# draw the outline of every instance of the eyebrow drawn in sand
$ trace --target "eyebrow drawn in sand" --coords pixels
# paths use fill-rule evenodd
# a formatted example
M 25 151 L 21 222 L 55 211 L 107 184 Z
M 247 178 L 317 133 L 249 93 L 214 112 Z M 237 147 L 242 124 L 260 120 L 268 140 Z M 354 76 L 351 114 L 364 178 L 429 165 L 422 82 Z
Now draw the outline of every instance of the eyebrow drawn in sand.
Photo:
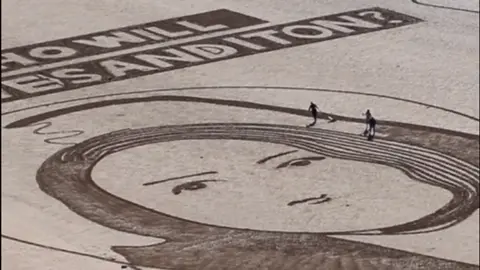
M 195 174 L 185 175 L 185 176 L 169 178 L 161 180 L 144 183 L 143 186 L 147 186 L 156 184 L 163 183 L 176 180 L 192 177 L 197 176 L 199 176 L 211 174 L 216 174 L 219 172 L 215 171 L 206 171 L 208 172 L 204 172 Z
M 262 164 L 268 161 L 269 160 L 282 156 L 290 154 L 296 152 L 298 152 L 298 150 L 294 150 L 290 151 L 282 152 L 281 153 L 270 156 L 269 156 L 258 161 L 257 160 L 257 164 Z

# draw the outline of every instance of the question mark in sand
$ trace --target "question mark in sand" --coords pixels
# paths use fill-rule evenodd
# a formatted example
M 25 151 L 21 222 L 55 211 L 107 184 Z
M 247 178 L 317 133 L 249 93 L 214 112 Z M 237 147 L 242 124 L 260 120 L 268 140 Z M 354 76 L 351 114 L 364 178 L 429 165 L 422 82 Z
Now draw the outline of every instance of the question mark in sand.
M 379 20 L 385 20 L 385 19 L 380 12 L 376 11 L 364 11 L 366 12 L 362 12 L 358 14 L 363 17 L 366 16 L 372 16 L 374 19 Z
M 371 16 L 375 19 L 380 21 L 384 21 L 385 19 L 381 13 L 377 11 L 366 11 L 358 14 L 358 15 L 362 17 L 367 16 Z M 402 23 L 402 21 L 400 20 L 391 20 L 387 22 L 396 24 L 398 23 Z

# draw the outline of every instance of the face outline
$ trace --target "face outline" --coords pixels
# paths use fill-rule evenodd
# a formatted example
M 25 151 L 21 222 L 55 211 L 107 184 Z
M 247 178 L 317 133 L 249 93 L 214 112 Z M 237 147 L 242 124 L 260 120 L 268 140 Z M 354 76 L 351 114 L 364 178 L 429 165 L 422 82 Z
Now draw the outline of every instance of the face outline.
M 357 137 L 353 134 L 323 130 L 309 131 L 304 128 L 277 125 L 261 124 L 243 124 L 208 123 L 203 124 L 172 126 L 165 126 L 146 128 L 135 130 L 123 130 L 102 136 L 105 139 L 93 138 L 76 146 L 72 153 L 62 156 L 68 159 L 82 159 L 81 152 L 88 148 L 92 140 L 96 142 L 96 152 L 100 151 L 95 159 L 92 155 L 96 155 L 89 149 L 87 159 L 94 159 L 96 164 L 98 160 L 112 153 L 125 150 L 129 148 L 161 142 L 200 140 L 221 140 L 271 142 L 275 144 L 281 144 L 304 150 L 319 155 L 326 155 L 332 158 L 340 158 L 352 161 L 360 161 L 365 158 L 372 162 L 393 167 L 402 170 L 407 173 L 416 166 L 416 162 L 413 158 L 410 165 L 402 168 L 402 163 L 395 163 L 398 158 L 390 158 L 374 147 L 383 148 L 382 143 L 371 143 Z M 415 230 L 422 230 L 422 226 L 415 221 L 403 224 L 371 228 L 356 228 L 340 231 L 318 231 L 314 233 L 333 234 L 375 234 L 398 233 L 397 227 L 402 231 Z M 185 219 L 174 214 L 155 211 L 170 217 L 175 217 L 181 220 L 196 223 L 195 219 Z M 98 140 L 105 140 L 109 150 L 103 150 L 98 144 Z M 353 148 L 347 144 L 351 141 L 363 144 L 360 148 Z M 431 158 L 431 168 L 440 167 L 436 160 Z M 208 226 L 231 227 L 227 225 L 218 225 L 202 222 L 198 222 Z M 120 149 L 114 149 L 114 140 L 121 142 Z M 131 139 L 128 145 L 122 140 L 125 135 Z M 363 151 L 361 155 L 351 156 L 359 149 Z M 380 153 L 372 161 L 372 153 Z M 422 169 L 429 169 L 430 167 L 423 165 Z M 421 151 L 414 147 L 411 151 Z M 149 205 L 149 209 L 155 209 Z M 285 231 L 281 229 L 273 231 Z M 416 179 L 420 181 L 429 181 L 425 180 Z M 426 158 L 421 158 L 426 162 Z M 319 133 L 326 132 L 324 135 Z
M 16 122 L 9 125 L 10 127 L 14 127 L 20 125 L 24 125 L 24 123 L 27 123 L 32 120 L 37 120 L 38 122 L 39 117 L 34 117 L 30 119 L 26 118 Z M 248 109 L 250 105 L 251 104 L 242 104 L 244 103 L 240 101 L 236 102 L 230 101 L 228 106 L 237 106 L 242 107 L 246 105 Z M 72 112 L 82 108 L 81 104 L 80 106 L 76 106 L 69 109 L 66 111 Z M 289 145 L 288 141 L 280 141 L 277 143 L 286 145 L 288 146 L 292 146 L 290 145 Z M 178 97 L 172 97 L 166 96 L 165 100 L 171 99 L 172 98 L 174 100 L 178 100 Z M 284 113 L 287 111 L 284 109 L 279 107 L 279 111 Z M 339 119 L 345 119 L 341 121 L 344 121 L 349 118 L 341 117 L 343 116 L 338 116 Z M 205 102 L 207 100 L 201 98 L 197 101 L 201 102 Z M 215 103 L 214 99 L 207 102 L 211 102 Z M 102 106 L 103 102 L 99 102 L 99 105 Z M 48 113 L 44 115 L 48 115 L 50 116 L 53 114 Z M 228 127 L 231 123 L 225 123 Z M 169 126 L 165 128 L 169 129 Z M 307 150 L 308 152 L 308 149 L 304 149 L 302 150 Z M 258 139 L 259 138 L 255 138 L 254 140 Z M 290 112 L 295 114 L 295 112 Z M 362 120 L 358 119 L 359 120 L 361 120 L 357 122 L 359 122 Z M 64 113 L 62 109 L 62 113 Z M 300 113 L 300 112 L 301 111 L 297 112 Z M 321 196 L 322 195 L 318 196 L 321 197 Z M 189 99 L 188 97 L 187 100 Z M 140 99 L 143 100 L 145 99 Z M 237 103 L 239 104 L 234 104 Z M 349 121 L 351 120 L 346 120 Z M 386 124 L 385 122 L 384 125 Z M 262 125 L 261 123 L 260 126 Z M 117 132 L 112 132 L 115 133 Z M 326 232 L 329 233 L 331 232 Z
M 45 175 L 40 174 L 36 176 L 38 182 L 46 193 L 72 207 L 70 209 L 85 218 L 110 228 L 121 231 L 142 235 L 154 236 L 166 239 L 169 244 L 164 246 L 168 248 L 161 251 L 152 246 L 152 250 L 158 251 L 159 257 L 156 266 L 162 266 L 167 267 L 172 264 L 168 260 L 178 257 L 178 253 L 182 250 L 182 245 L 178 246 L 178 250 L 175 249 L 177 243 L 187 243 L 208 237 L 212 237 L 212 234 L 222 235 L 231 232 L 231 229 L 205 225 L 161 214 L 141 206 L 132 204 L 107 192 L 101 190 L 91 181 L 70 183 L 58 182 L 52 177 L 48 183 L 43 182 Z M 300 234 L 295 233 L 291 234 L 275 232 L 271 234 L 266 231 L 262 232 L 236 229 L 238 240 L 245 239 L 240 236 L 244 233 L 247 240 L 249 235 L 254 236 L 263 235 L 262 237 L 278 236 L 284 239 L 296 235 L 304 237 L 308 235 L 315 239 L 311 246 L 316 248 L 310 252 L 316 252 L 323 247 L 313 243 L 320 243 L 325 239 L 313 237 L 315 235 L 323 235 L 319 233 L 309 234 L 304 233 Z M 133 251 L 127 248 L 118 247 L 113 249 L 128 257 L 130 261 L 135 261 L 145 266 L 141 259 L 146 250 L 150 252 L 150 247 L 136 251 L 134 256 Z M 72 196 L 63 197 L 63 192 L 58 193 L 59 189 L 67 190 L 71 193 L 81 193 L 87 190 L 92 191 L 76 203 L 72 201 Z M 60 151 L 47 160 L 42 168 L 51 168 L 48 164 L 56 158 L 61 158 L 58 154 L 66 154 L 66 151 Z M 296 251 L 302 254 L 309 253 L 308 246 L 303 245 Z M 106 205 L 100 202 L 100 197 L 104 199 L 105 195 L 113 203 Z M 92 216 L 88 212 L 92 207 L 99 213 Z M 171 228 L 181 228 L 186 229 L 179 234 Z M 379 232 L 381 234 L 395 234 L 395 230 Z M 75 163 L 70 164 L 83 169 L 83 165 Z M 196 269 L 193 262 L 192 267 L 187 269 Z M 108 219 L 117 221 L 112 223 Z M 394 135 L 391 140 L 396 140 Z M 240 240 L 239 247 L 243 244 Z M 256 243 L 259 248 L 261 243 Z M 122 215 L 118 216 L 119 210 Z M 104 194 L 99 197 L 99 193 Z M 87 209 L 83 207 L 89 205 Z M 231 243 L 234 247 L 236 243 Z M 168 250 L 172 250 L 171 255 Z M 237 252 L 241 251 L 234 248 Z
M 166 214 L 194 222 L 216 226 L 260 230 L 297 232 L 301 231 L 322 232 L 356 231 L 393 225 L 428 214 L 450 200 L 449 194 L 428 186 L 410 181 L 401 172 L 389 167 L 362 162 L 348 161 L 337 158 L 329 158 L 309 151 L 260 142 L 235 140 L 206 140 L 186 140 L 142 146 L 128 150 L 100 161 L 92 172 L 92 178 L 101 188 L 128 200 Z M 412 203 L 405 207 L 393 207 L 417 194 L 421 195 L 433 191 L 440 199 L 435 203 L 425 197 L 417 203 Z M 182 160 L 187 152 L 190 160 L 201 160 L 194 166 L 182 166 L 177 170 L 168 170 Z M 378 185 L 384 185 L 386 177 L 391 187 L 380 192 Z M 176 155 L 161 155 L 170 149 L 175 149 Z M 162 166 L 145 165 L 153 162 Z M 430 208 L 422 209 L 430 201 Z M 376 213 L 368 213 L 373 207 Z M 380 198 L 384 203 L 378 205 Z

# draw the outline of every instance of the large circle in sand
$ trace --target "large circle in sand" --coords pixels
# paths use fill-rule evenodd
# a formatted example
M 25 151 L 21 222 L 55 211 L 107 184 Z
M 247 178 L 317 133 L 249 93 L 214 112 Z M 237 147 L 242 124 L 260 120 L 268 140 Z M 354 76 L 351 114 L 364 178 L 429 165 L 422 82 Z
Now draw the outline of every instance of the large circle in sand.
M 236 140 L 195 140 L 173 141 L 130 148 L 102 159 L 92 171 L 92 177 L 97 185 L 120 197 L 163 213 L 189 220 L 212 225 L 259 230 L 304 232 L 351 231 L 391 226 L 420 218 L 442 207 L 452 196 L 448 191 L 412 180 L 399 170 L 385 165 L 367 162 L 366 156 L 358 155 L 358 162 L 342 159 L 340 153 L 332 153 L 332 158 L 327 158 L 315 151 L 311 152 L 287 146 L 279 152 L 279 146 L 272 143 Z M 351 142 L 353 147 L 361 141 Z M 346 147 L 339 143 L 338 148 Z M 193 184 L 195 189 L 188 189 Z
M 419 206 L 430 203 L 422 200 L 415 201 L 408 187 L 399 183 L 403 180 L 398 170 L 413 180 L 448 190 L 455 189 L 475 196 L 475 187 L 470 188 L 465 184 L 465 180 L 476 181 L 478 173 L 470 164 L 434 151 L 404 144 L 380 139 L 372 142 L 353 134 L 319 129 L 314 130 L 286 125 L 210 123 L 204 124 L 165 126 L 122 130 L 94 137 L 58 152 L 47 160 L 38 171 L 37 179 L 44 185 L 48 182 L 53 183 L 58 179 L 67 184 L 99 182 L 91 176 L 95 165 L 110 154 L 139 147 L 202 140 L 254 142 L 250 150 L 260 154 L 262 149 L 269 149 L 267 143 L 285 146 L 302 151 L 309 156 L 321 156 L 327 158 L 314 165 L 309 177 L 315 177 L 315 173 L 325 172 L 322 189 L 316 180 L 306 179 L 307 185 L 290 183 L 289 187 L 298 187 L 302 189 L 297 197 L 294 192 L 281 192 L 288 180 L 284 175 L 279 175 L 280 180 L 269 176 L 278 173 L 245 161 L 240 157 L 232 164 L 222 164 L 219 169 L 226 168 L 243 174 L 227 176 L 212 184 L 213 194 L 223 192 L 221 186 L 227 187 L 225 197 L 218 199 L 214 195 L 198 201 L 187 199 L 189 204 L 197 204 L 199 213 L 181 208 L 184 212 L 176 211 L 175 217 L 209 225 L 244 229 L 289 231 L 294 230 L 328 233 L 364 234 L 403 233 L 426 229 L 444 224 L 447 219 L 455 220 L 454 202 L 450 201 L 444 205 Z M 331 206 L 319 205 L 316 209 L 288 208 L 285 198 L 291 196 L 292 201 L 306 195 L 318 196 L 320 192 L 332 197 Z M 162 216 L 166 209 L 179 204 L 174 196 L 158 188 L 157 198 L 162 205 L 141 201 Z M 119 179 L 117 190 L 141 184 L 142 176 L 141 172 L 128 179 Z M 150 193 L 147 197 L 153 199 L 155 191 L 133 191 L 126 199 L 138 200 L 144 194 Z M 379 189 L 382 179 L 373 178 L 392 173 L 398 180 L 386 183 Z M 364 177 L 348 166 L 352 161 L 359 164 L 367 172 Z M 391 214 L 396 211 L 401 213 L 417 207 L 423 209 L 407 216 Z M 248 206 L 246 210 L 228 218 L 228 211 Z M 339 183 L 335 176 L 341 177 L 342 170 L 350 170 L 351 174 Z M 235 156 L 224 157 L 220 155 L 216 157 L 217 165 L 229 158 L 236 160 Z M 401 188 L 400 194 L 387 190 L 390 184 Z M 363 217 L 353 214 L 361 208 L 368 208 Z M 231 206 L 220 210 L 230 199 L 239 199 L 238 203 L 230 201 Z M 376 205 L 360 200 L 377 200 L 385 206 Z M 262 221 L 262 215 L 279 210 L 280 215 L 271 214 Z M 310 212 L 319 212 L 321 220 L 315 220 Z M 362 186 L 369 189 L 367 197 L 362 197 Z M 390 167 L 376 174 L 374 168 Z M 157 162 L 159 174 L 165 165 Z M 389 203 L 398 205 L 395 209 L 389 209 Z M 118 171 L 123 164 L 112 165 Z M 248 171 L 249 163 L 257 168 Z M 193 196 L 187 191 L 181 197 Z M 255 204 L 247 201 L 250 194 Z M 355 211 L 346 210 L 348 203 Z M 271 220 L 283 219 L 285 224 Z M 61 189 L 50 184 L 49 189 Z M 262 201 L 263 193 L 269 200 Z M 132 182 L 125 187 L 125 181 Z M 428 214 L 439 208 L 435 214 Z M 352 189 L 341 186 L 351 185 Z M 190 151 L 182 155 L 194 154 Z M 235 165 L 243 168 L 235 170 Z M 398 206 L 400 202 L 407 207 Z M 260 185 L 257 191 L 254 185 Z M 229 186 L 232 194 L 228 195 Z M 373 227 L 366 228 L 365 224 Z

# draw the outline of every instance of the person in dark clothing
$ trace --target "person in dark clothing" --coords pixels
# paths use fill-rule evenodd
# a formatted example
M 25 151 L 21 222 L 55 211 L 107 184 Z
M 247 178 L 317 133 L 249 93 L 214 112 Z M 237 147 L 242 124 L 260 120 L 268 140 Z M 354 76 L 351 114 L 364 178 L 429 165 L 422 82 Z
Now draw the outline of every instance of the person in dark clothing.
M 316 124 L 318 115 L 318 110 L 319 110 L 317 105 L 315 103 L 311 102 L 309 107 L 308 110 L 309 111 L 312 113 L 312 118 L 313 116 L 314 120 L 311 124 L 307 125 L 307 127 L 310 127 Z
M 368 133 L 368 139 L 371 140 L 374 138 L 375 134 L 376 121 L 374 117 L 372 116 L 371 116 L 368 121 L 369 128 Z
M 372 115 L 370 111 L 370 110 L 367 109 L 366 113 L 364 114 L 366 117 L 366 128 L 364 132 L 364 136 L 367 136 L 368 134 L 368 140 L 372 140 L 374 138 L 375 134 L 376 121 L 374 117 Z
M 308 110 L 309 111 L 310 111 L 314 120 L 311 124 L 307 125 L 307 127 L 311 127 L 315 125 L 317 121 L 319 109 L 317 105 L 315 103 L 311 102 L 309 107 Z M 338 121 L 330 115 L 324 113 L 328 120 L 328 123 L 332 123 Z

